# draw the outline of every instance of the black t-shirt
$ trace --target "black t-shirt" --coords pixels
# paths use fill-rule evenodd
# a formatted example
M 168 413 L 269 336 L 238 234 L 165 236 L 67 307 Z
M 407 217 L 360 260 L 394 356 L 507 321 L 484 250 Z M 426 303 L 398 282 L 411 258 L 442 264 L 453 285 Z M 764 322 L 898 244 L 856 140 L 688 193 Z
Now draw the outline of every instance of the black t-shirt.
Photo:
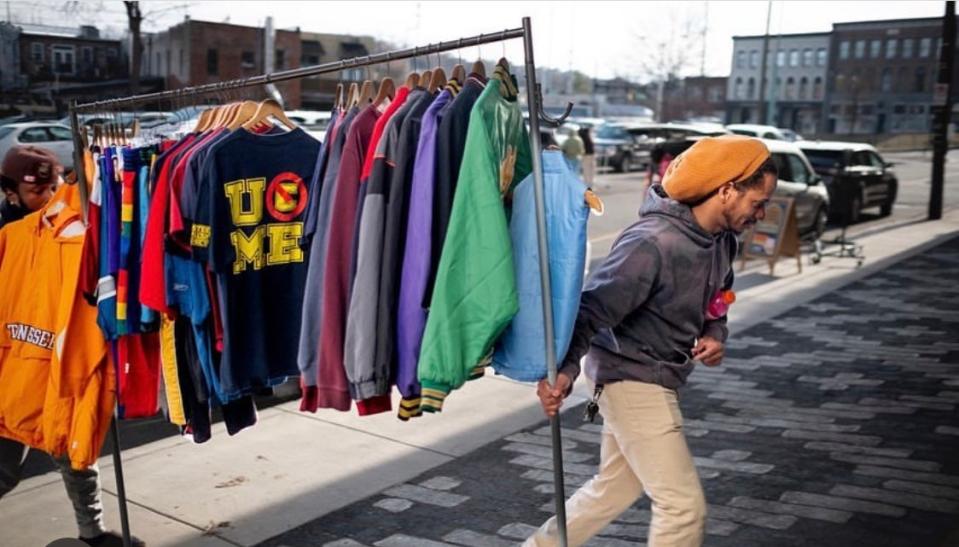
M 220 366 L 222 392 L 231 398 L 279 383 L 299 372 L 296 361 L 303 295 L 307 270 L 307 250 L 299 246 L 309 200 L 317 198 L 308 194 L 321 143 L 300 129 L 281 134 L 257 135 L 241 129 L 242 133 L 214 148 L 200 170 L 211 191 L 198 196 L 193 242 L 195 258 L 207 262 L 217 279 L 224 334 L 224 350 Z

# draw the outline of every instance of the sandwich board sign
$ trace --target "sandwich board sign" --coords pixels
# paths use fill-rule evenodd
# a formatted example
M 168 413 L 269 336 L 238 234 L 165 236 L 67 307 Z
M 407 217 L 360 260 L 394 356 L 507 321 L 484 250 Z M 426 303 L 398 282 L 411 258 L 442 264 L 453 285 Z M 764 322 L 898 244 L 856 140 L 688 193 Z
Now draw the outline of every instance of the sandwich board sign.
M 769 274 L 773 275 L 776 262 L 782 257 L 795 257 L 801 274 L 802 266 L 800 254 L 800 242 L 795 211 L 795 203 L 793 198 L 785 197 L 772 197 L 766 206 L 765 218 L 754 225 L 747 231 L 743 239 L 744 243 L 740 269 L 745 268 L 746 261 L 750 259 L 759 259 L 766 260 L 769 266 Z

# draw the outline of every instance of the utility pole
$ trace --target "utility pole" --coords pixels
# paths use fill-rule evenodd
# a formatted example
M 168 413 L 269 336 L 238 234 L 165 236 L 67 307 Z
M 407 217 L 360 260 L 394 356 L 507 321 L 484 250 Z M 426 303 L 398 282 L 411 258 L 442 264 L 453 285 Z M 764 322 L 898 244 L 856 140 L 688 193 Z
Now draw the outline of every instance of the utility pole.
M 702 33 L 701 63 L 700 70 L 700 76 L 705 78 L 705 66 L 707 43 L 709 9 L 709 5 L 708 1 L 704 1 L 704 19 Z
M 940 47 L 937 83 L 934 90 L 933 105 L 933 158 L 928 220 L 937 220 L 942 218 L 944 180 L 944 165 L 948 147 L 948 131 L 950 123 L 952 104 L 951 96 L 953 64 L 955 53 L 956 29 L 955 2 L 948 0 L 942 26 L 942 38 Z
M 760 124 L 767 124 L 766 99 L 766 72 L 768 52 L 769 35 L 772 5 L 772 1 L 769 0 L 767 4 L 767 17 L 765 31 L 763 38 L 761 69 L 759 77 L 759 82 L 760 86 L 759 91 L 758 112 Z
M 136 95 L 139 91 L 139 87 L 143 44 L 141 38 L 141 24 L 143 19 L 143 15 L 138 1 L 125 1 L 131 45 L 130 52 L 130 92 Z

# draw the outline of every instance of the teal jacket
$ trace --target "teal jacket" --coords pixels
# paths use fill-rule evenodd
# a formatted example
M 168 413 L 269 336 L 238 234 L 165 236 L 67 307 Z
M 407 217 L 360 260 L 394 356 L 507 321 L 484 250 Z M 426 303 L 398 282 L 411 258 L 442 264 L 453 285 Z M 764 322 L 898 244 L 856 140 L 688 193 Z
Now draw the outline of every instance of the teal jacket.
M 472 109 L 462 163 L 454 197 L 448 232 L 444 243 L 422 343 L 417 374 L 422 387 L 422 410 L 432 412 L 440 411 L 446 395 L 472 377 L 480 376 L 496 340 L 519 310 L 511 243 L 504 196 L 531 172 L 531 160 L 528 134 L 517 98 L 517 87 L 507 68 L 498 65 L 490 82 Z

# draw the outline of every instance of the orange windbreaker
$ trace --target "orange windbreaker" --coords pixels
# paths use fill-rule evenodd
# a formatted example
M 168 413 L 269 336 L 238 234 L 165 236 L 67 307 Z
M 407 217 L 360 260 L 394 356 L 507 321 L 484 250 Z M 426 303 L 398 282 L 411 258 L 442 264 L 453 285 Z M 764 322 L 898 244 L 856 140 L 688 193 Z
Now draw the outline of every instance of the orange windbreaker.
M 63 185 L 44 209 L 0 229 L 0 436 L 13 439 L 56 456 L 67 454 L 73 468 L 85 468 L 96 461 L 112 417 L 115 393 L 115 373 L 105 341 L 96 323 L 96 309 L 85 302 L 77 286 L 85 230 L 80 217 L 79 192 L 76 185 Z

